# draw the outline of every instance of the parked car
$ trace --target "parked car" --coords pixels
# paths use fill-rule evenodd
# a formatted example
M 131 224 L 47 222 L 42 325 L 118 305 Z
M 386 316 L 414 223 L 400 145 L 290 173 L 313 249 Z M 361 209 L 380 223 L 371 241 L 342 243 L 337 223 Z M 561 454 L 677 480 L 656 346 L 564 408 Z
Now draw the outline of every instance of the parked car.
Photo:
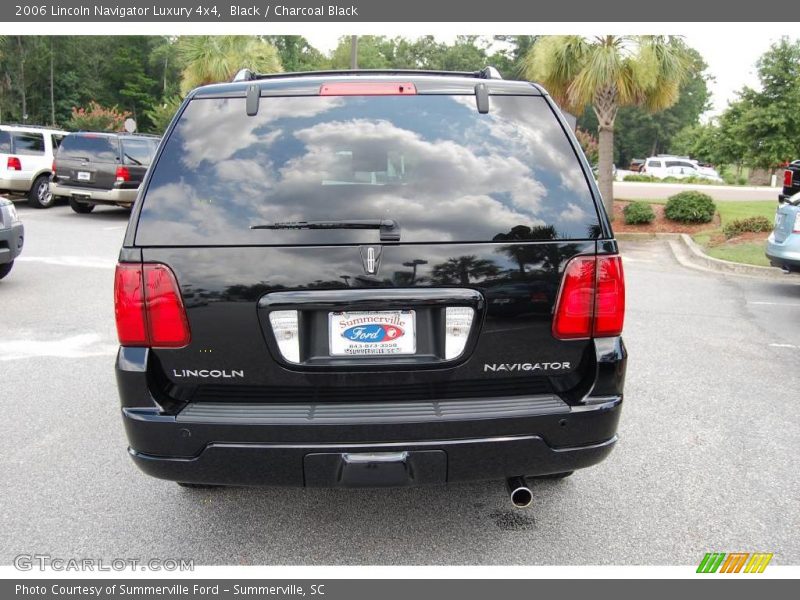
M 672 177 L 682 179 L 693 177 L 711 180 L 722 184 L 723 180 L 713 168 L 701 166 L 698 161 L 685 157 L 678 157 L 670 155 L 659 155 L 647 158 L 644 166 L 641 170 L 642 173 L 661 179 Z
M 774 228 L 767 241 L 766 254 L 772 265 L 781 268 L 786 271 L 800 272 L 800 191 L 779 204 L 776 214 Z
M 528 505 L 532 495 L 522 476 L 562 477 L 603 460 L 613 448 L 623 399 L 626 352 L 621 336 L 624 314 L 624 277 L 617 244 L 584 153 L 551 97 L 535 83 L 502 80 L 486 69 L 478 73 L 385 72 L 255 75 L 243 71 L 233 82 L 202 87 L 188 94 L 155 158 L 130 219 L 115 276 L 115 313 L 120 344 L 116 372 L 131 459 L 147 474 L 189 485 L 399 486 L 506 478 L 514 505 Z M 505 298 L 517 304 L 522 285 L 533 308 L 524 314 L 494 314 Z M 497 287 L 498 276 L 512 278 L 520 286 Z
M 783 203 L 800 191 L 800 160 L 795 160 L 786 166 L 783 176 L 783 187 L 779 196 L 779 203 Z
M 10 193 L 27 195 L 28 203 L 35 208 L 49 208 L 52 204 L 52 199 L 48 192 L 49 181 L 55 152 L 68 132 L 50 128 L 22 125 L 1 125 L 0 130 L 0 191 Z
M 98 203 L 130 208 L 135 200 L 138 190 L 157 147 L 159 140 L 157 136 L 123 133 L 80 132 L 69 135 L 64 141 L 56 156 L 50 190 L 53 196 L 67 198 L 72 209 L 78 213 L 90 213 Z
M 635 159 L 631 159 L 628 170 L 634 173 L 639 173 L 645 165 L 645 159 L 639 159 L 633 158 Z
M 6 198 L 0 197 L 0 279 L 5 278 L 10 272 L 17 257 L 21 253 L 24 241 L 24 228 L 19 218 L 13 202 Z

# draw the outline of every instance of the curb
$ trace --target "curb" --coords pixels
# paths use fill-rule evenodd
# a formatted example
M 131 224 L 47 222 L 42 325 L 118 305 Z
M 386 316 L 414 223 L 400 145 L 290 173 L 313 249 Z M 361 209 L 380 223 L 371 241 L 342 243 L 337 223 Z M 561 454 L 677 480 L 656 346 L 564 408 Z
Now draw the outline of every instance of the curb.
M 666 233 L 621 233 L 616 235 L 617 239 L 623 241 L 637 241 L 658 239 L 667 241 L 670 248 L 677 261 L 682 265 L 692 268 L 723 273 L 779 280 L 800 281 L 800 277 L 791 274 L 787 274 L 777 268 L 743 264 L 714 258 L 706 254 L 699 245 L 694 242 L 688 234 Z

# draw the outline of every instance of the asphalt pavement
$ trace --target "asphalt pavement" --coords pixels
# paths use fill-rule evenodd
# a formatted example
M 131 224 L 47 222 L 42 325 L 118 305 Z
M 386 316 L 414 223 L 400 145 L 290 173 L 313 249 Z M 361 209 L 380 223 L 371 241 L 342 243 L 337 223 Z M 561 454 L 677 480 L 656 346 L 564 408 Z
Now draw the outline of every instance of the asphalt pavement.
M 630 354 L 620 442 L 608 460 L 560 482 L 535 482 L 533 509 L 512 509 L 501 481 L 401 490 L 252 489 L 190 490 L 140 474 L 128 458 L 113 374 L 115 343 L 112 298 L 113 269 L 128 216 L 123 210 L 100 208 L 90 215 L 77 215 L 64 205 L 40 212 L 18 204 L 26 229 L 26 249 L 9 277 L 0 282 L 0 468 L 4 483 L 0 496 L 0 564 L 9 564 L 17 554 L 45 553 L 64 558 L 191 558 L 198 564 L 697 564 L 706 551 L 773 551 L 773 564 L 800 564 L 800 485 L 796 465 L 800 428 L 797 410 L 800 339 L 800 284 L 794 279 L 776 281 L 686 269 L 676 262 L 664 241 L 622 243 L 629 294 L 625 338 Z

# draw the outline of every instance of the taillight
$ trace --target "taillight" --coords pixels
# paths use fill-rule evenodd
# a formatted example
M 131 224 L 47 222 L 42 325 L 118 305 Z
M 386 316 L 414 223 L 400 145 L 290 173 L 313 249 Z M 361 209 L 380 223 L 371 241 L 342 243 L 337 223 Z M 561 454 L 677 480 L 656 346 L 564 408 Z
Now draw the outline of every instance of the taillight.
M 51 172 L 54 176 L 56 173 L 56 164 L 55 160 L 54 160 L 51 167 Z
M 130 181 L 130 172 L 128 168 L 123 166 L 117 166 L 116 171 L 115 178 L 116 176 L 116 182 L 126 182 Z
M 607 337 L 619 335 L 622 331 L 624 319 L 625 301 L 624 277 L 621 256 L 609 256 L 587 257 L 581 256 L 574 258 L 567 264 L 554 314 L 552 330 L 555 338 L 562 339 L 583 339 L 593 337 Z
M 18 157 L 10 156 L 7 160 L 7 169 L 10 170 L 21 171 L 21 162 Z
M 793 227 L 793 233 L 800 233 L 800 212 L 798 212 L 795 217 L 795 219 Z
M 167 266 L 160 264 L 119 264 L 116 269 L 114 294 L 116 323 L 120 344 L 124 346 L 141 346 L 169 348 L 183 347 L 189 344 L 191 337 L 185 310 L 177 283 L 173 273 Z
M 792 187 L 793 183 L 793 171 L 788 169 L 784 171 L 783 184 L 784 187 Z
M 383 82 L 341 82 L 339 83 L 323 84 L 320 88 L 319 95 L 324 96 L 352 96 L 357 95 L 361 96 L 390 95 L 416 95 L 416 89 L 415 84 L 410 82 L 395 83 Z

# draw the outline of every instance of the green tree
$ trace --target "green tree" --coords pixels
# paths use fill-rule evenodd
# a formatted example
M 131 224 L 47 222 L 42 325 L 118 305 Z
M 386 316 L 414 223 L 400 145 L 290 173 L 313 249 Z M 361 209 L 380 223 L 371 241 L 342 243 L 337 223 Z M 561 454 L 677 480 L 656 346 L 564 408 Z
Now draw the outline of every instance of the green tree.
M 330 67 L 330 61 L 318 50 L 311 45 L 305 37 L 296 35 L 276 36 L 264 36 L 265 40 L 276 48 L 284 70 L 288 72 L 296 72 L 326 69 Z
M 449 258 L 444 262 L 433 266 L 431 273 L 431 277 L 433 281 L 439 284 L 454 284 L 469 285 L 471 280 L 477 280 L 496 275 L 499 271 L 498 267 L 491 261 L 484 259 L 480 259 L 473 255 Z
M 680 94 L 680 87 L 685 78 L 689 59 L 686 47 L 679 38 L 658 36 L 619 36 L 607 35 L 590 39 L 579 36 L 550 36 L 539 39 L 526 56 L 524 62 L 524 73 L 530 79 L 541 82 L 564 108 L 575 114 L 581 114 L 586 106 L 591 106 L 598 120 L 599 150 L 599 185 L 609 216 L 613 215 L 613 147 L 615 121 L 621 106 L 638 105 L 651 112 L 661 111 L 675 104 Z
M 244 36 L 226 35 L 224 36 L 185 36 L 178 39 L 178 53 L 184 65 L 181 80 L 181 91 L 185 93 L 198 86 L 217 82 L 230 81 L 241 68 L 248 68 L 255 72 L 268 73 L 279 72 L 283 70 L 276 48 L 259 37 L 253 36 Z

